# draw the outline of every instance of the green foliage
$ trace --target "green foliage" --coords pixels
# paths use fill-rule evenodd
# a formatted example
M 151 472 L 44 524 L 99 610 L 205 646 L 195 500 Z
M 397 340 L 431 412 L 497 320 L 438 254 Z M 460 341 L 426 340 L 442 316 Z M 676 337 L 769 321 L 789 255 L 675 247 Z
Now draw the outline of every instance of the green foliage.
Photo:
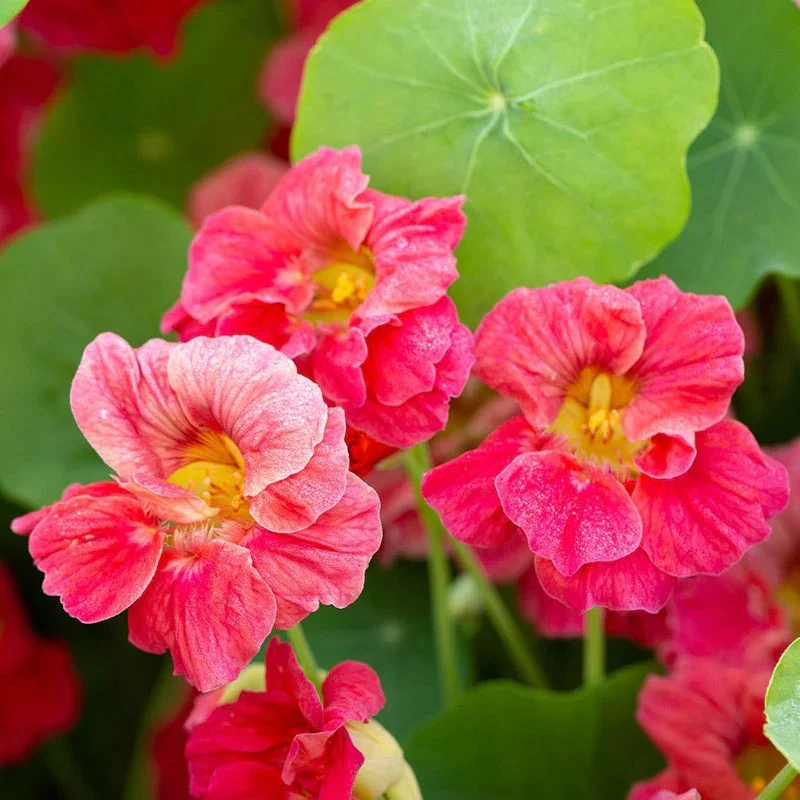
M 800 771 L 800 638 L 790 645 L 781 657 L 774 671 L 766 694 L 765 709 L 767 721 L 764 730 L 766 736 L 787 759 L 794 768 Z
M 0 464 L 0 485 L 11 498 L 34 507 L 55 500 L 69 483 L 99 480 L 109 474 L 75 426 L 69 408 L 69 387 L 84 348 L 100 331 L 113 330 L 137 346 L 158 333 L 159 318 L 178 294 L 191 233 L 183 220 L 162 205 L 132 197 L 104 200 L 63 221 L 49 223 L 20 238 L 0 254 L 0 288 L 4 301 L 4 313 L 0 317 L 0 402 L 6 423 L 0 428 L 0 448 L 5 455 Z
M 790 0 L 764 0 L 755 4 L 747 0 L 700 0 L 700 7 L 707 21 L 709 41 L 720 59 L 721 93 L 718 114 L 691 150 L 688 163 L 693 193 L 693 211 L 684 233 L 642 275 L 656 275 L 666 271 L 687 291 L 725 294 L 735 306 L 742 306 L 765 275 L 776 273 L 800 277 L 800 21 L 800 9 Z
M 0 27 L 4 26 L 20 13 L 27 4 L 28 0 L 0 0 Z
M 623 279 L 679 233 L 689 211 L 689 191 L 684 165 L 686 149 L 710 119 L 716 102 L 718 74 L 714 55 L 703 40 L 703 21 L 692 0 L 563 0 L 557 4 L 540 0 L 429 0 L 373 0 L 353 8 L 334 22 L 308 62 L 293 143 L 294 156 L 301 157 L 322 144 L 341 146 L 355 142 L 363 148 L 365 167 L 378 190 L 411 196 L 467 193 L 468 231 L 459 252 L 461 277 L 452 292 L 466 321 L 473 326 L 495 301 L 515 286 L 541 284 L 582 274 L 600 281 Z
M 280 33 L 274 4 L 258 0 L 221 0 L 201 9 L 187 23 L 181 51 L 173 62 L 160 62 L 146 54 L 123 59 L 92 56 L 73 61 L 71 87 L 49 113 L 34 155 L 33 185 L 39 205 L 50 217 L 69 213 L 101 195 L 118 190 L 147 193 L 182 207 L 187 189 L 208 170 L 234 154 L 257 148 L 265 135 L 268 118 L 255 93 L 257 76 L 269 44 Z
M 664 764 L 633 718 L 637 694 L 647 670 L 640 665 L 615 673 L 601 685 L 568 693 L 555 693 L 529 689 L 506 682 L 486 683 L 466 694 L 452 708 L 417 729 L 405 747 L 406 755 L 416 773 L 426 800 L 485 800 L 489 798 L 524 800 L 541 797 L 550 800 L 618 800 L 626 795 L 632 782 L 653 776 Z
M 327 669 L 339 662 L 350 659 L 366 662 L 378 672 L 388 703 L 379 718 L 397 739 L 403 739 L 414 727 L 441 708 L 429 600 L 429 592 L 425 568 L 419 565 L 405 563 L 388 570 L 373 567 L 368 574 L 366 588 L 356 603 L 345 610 L 323 607 L 302 624 L 320 666 Z

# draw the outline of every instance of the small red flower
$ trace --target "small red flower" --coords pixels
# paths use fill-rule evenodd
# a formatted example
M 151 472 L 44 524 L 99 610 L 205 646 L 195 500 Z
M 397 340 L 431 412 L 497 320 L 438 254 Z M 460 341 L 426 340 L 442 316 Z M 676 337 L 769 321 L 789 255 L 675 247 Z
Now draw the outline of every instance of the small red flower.
M 454 251 L 465 226 L 461 197 L 410 201 L 367 189 L 368 177 L 361 172 L 359 148 L 340 150 L 321 149 L 289 170 L 258 211 L 234 205 L 208 217 L 191 245 L 189 267 L 178 304 L 163 318 L 164 330 L 177 330 L 184 340 L 205 331 L 219 335 L 245 333 L 269 343 L 297 361 L 322 390 L 327 401 L 344 408 L 349 424 L 388 446 L 407 447 L 429 438 L 446 425 L 450 399 L 462 391 L 473 361 L 471 333 L 459 322 L 455 306 L 445 293 L 457 276 Z
M 81 701 L 80 684 L 69 653 L 61 643 L 40 638 L 31 630 L 7 568 L 0 563 L 0 765 L 6 765 L 26 760 L 45 738 L 70 731 L 78 718 Z
M 330 800 L 351 800 L 356 777 L 365 757 L 356 748 L 346 725 L 355 721 L 366 723 L 379 712 L 385 702 L 378 677 L 368 666 L 355 662 L 345 662 L 333 668 L 322 683 L 322 699 L 300 668 L 291 646 L 273 638 L 267 650 L 265 692 L 242 692 L 234 702 L 217 706 L 206 719 L 191 730 L 186 752 L 190 767 L 192 796 L 209 800 L 228 800 L 235 797 L 259 797 L 286 800 L 302 797 Z
M 290 628 L 323 603 L 343 607 L 355 601 L 363 587 L 365 569 L 381 541 L 378 496 L 349 470 L 342 411 L 326 407 L 318 388 L 297 373 L 293 363 L 274 349 L 249 337 L 198 338 L 181 346 L 154 339 L 136 351 L 116 335 L 102 334 L 87 348 L 72 385 L 72 413 L 85 436 L 116 475 L 116 482 L 70 487 L 58 504 L 14 521 L 14 531 L 30 534 L 29 551 L 45 575 L 44 592 L 59 596 L 66 611 L 87 624 L 107 619 L 129 609 L 130 641 L 147 652 L 171 651 L 176 671 L 204 692 L 233 680 L 258 651 L 272 627 Z
M 476 374 L 496 390 L 518 401 L 525 415 L 504 424 L 477 449 L 429 472 L 422 491 L 454 536 L 477 547 L 496 546 L 523 532 L 535 560 L 536 574 L 547 594 L 581 612 L 597 604 L 615 609 L 657 611 L 664 605 L 678 578 L 723 572 L 770 532 L 767 519 L 786 505 L 788 489 L 785 468 L 762 453 L 745 425 L 723 418 L 742 375 L 743 338 L 727 300 L 686 294 L 663 277 L 622 290 L 581 279 L 541 289 L 516 289 L 487 315 L 476 334 Z

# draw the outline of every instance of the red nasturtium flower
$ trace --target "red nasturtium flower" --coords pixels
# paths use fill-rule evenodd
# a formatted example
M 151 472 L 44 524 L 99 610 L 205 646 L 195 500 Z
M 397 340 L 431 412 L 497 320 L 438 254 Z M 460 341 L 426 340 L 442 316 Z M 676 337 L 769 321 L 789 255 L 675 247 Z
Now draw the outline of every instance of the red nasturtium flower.
M 49 48 L 67 53 L 86 50 L 125 52 L 139 48 L 147 48 L 161 56 L 170 55 L 175 47 L 179 28 L 184 18 L 204 0 L 31 0 L 17 18 L 19 25 L 33 34 Z
M 314 686 L 301 670 L 291 646 L 274 638 L 267 648 L 265 669 L 253 691 L 241 691 L 229 702 L 223 693 L 220 705 L 211 709 L 203 702 L 190 733 L 186 753 L 190 768 L 192 796 L 209 800 L 231 800 L 236 797 L 262 797 L 277 800 L 376 800 L 382 796 L 421 800 L 416 781 L 395 741 L 373 718 L 386 703 L 377 674 L 365 664 L 345 661 L 331 669 L 321 686 L 321 699 Z
M 0 766 L 25 760 L 45 738 L 71 730 L 77 719 L 81 702 L 80 685 L 69 653 L 62 643 L 39 638 L 30 628 L 9 572 L 5 566 L 0 563 Z
M 455 537 L 479 547 L 495 546 L 522 532 L 535 559 L 537 577 L 548 594 L 581 612 L 597 604 L 614 609 L 657 611 L 665 604 L 678 578 L 723 572 L 770 532 L 766 519 L 786 506 L 788 489 L 785 468 L 762 453 L 746 426 L 724 418 L 732 395 L 742 378 L 743 338 L 727 300 L 683 293 L 667 278 L 640 282 L 624 290 L 579 279 L 539 289 L 515 289 L 486 316 L 476 335 L 476 375 L 491 387 L 519 402 L 524 414 L 500 426 L 479 448 L 429 472 L 423 483 L 423 493 Z
M 114 334 L 103 334 L 87 347 L 72 385 L 71 404 L 79 428 L 116 476 L 117 481 L 69 488 L 59 503 L 14 521 L 15 531 L 30 534 L 30 553 L 45 575 L 44 592 L 59 596 L 67 612 L 84 622 L 98 622 L 127 610 L 131 643 L 151 653 L 171 652 L 176 670 L 203 692 L 232 681 L 255 654 L 273 627 L 290 628 L 323 603 L 343 607 L 356 600 L 363 587 L 365 570 L 381 539 L 378 499 L 373 490 L 349 472 L 342 411 L 327 407 L 317 386 L 297 373 L 294 363 L 273 348 L 249 337 L 198 338 L 184 345 L 152 340 L 136 351 Z
M 464 230 L 463 197 L 429 198 L 414 202 L 368 190 L 357 146 L 338 151 L 323 148 L 291 169 L 259 210 L 231 206 L 207 218 L 190 247 L 189 266 L 178 304 L 163 318 L 164 330 L 177 330 L 184 340 L 202 331 L 219 335 L 244 333 L 270 343 L 298 362 L 320 388 L 328 401 L 344 408 L 349 424 L 384 444 L 402 448 L 426 440 L 446 425 L 450 399 L 462 391 L 472 364 L 472 337 L 445 291 L 457 276 L 454 250 Z

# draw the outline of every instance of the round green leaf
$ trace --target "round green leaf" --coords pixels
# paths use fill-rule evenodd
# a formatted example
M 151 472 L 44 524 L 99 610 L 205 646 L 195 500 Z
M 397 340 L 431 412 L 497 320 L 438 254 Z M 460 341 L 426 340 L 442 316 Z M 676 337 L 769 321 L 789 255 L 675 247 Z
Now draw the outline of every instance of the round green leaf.
M 765 709 L 767 722 L 764 728 L 765 735 L 787 759 L 796 770 L 800 771 L 800 639 L 796 639 L 787 649 L 781 657 L 774 671 L 766 694 Z
M 519 285 L 536 285 L 581 274 L 603 281 L 624 278 L 678 234 L 689 211 L 689 193 L 684 164 L 686 149 L 712 116 L 717 96 L 718 72 L 713 53 L 703 40 L 704 23 L 692 0 L 503 0 L 374 0 L 356 6 L 335 20 L 308 60 L 293 144 L 294 156 L 301 157 L 321 145 L 359 144 L 376 189 L 412 197 L 466 193 L 469 226 L 459 252 L 461 277 L 452 292 L 467 322 L 474 323 L 502 294 Z
M 344 660 L 353 659 L 369 664 L 379 674 L 387 703 L 379 718 L 397 739 L 404 739 L 414 727 L 441 709 L 435 648 L 431 622 L 428 584 L 426 570 L 420 565 L 401 563 L 390 570 L 374 568 L 368 572 L 366 586 L 358 600 L 344 611 L 329 607 L 322 607 L 302 624 L 320 666 L 327 669 Z
M 618 671 L 599 686 L 566 693 L 545 692 L 503 682 L 483 684 L 465 695 L 449 710 L 416 730 L 405 747 L 406 756 L 416 773 L 426 800 L 486 800 L 491 797 L 506 800 L 530 800 L 535 797 L 550 800 L 619 800 L 627 795 L 632 783 L 652 776 L 664 765 L 661 758 L 634 720 L 636 697 L 647 670 L 640 666 Z
M 0 27 L 4 26 L 20 13 L 27 4 L 28 0 L 0 0 Z
M 182 218 L 162 205 L 134 198 L 118 198 L 100 202 L 67 219 L 47 224 L 21 237 L 0 254 L 0 289 L 5 309 L 0 320 L 0 400 L 5 422 L 0 428 L 0 485 L 8 496 L 31 507 L 54 501 L 69 483 L 107 479 L 109 472 L 78 431 L 70 413 L 69 388 L 84 347 L 100 332 L 112 329 L 136 346 L 158 333 L 160 316 L 174 300 L 180 288 L 191 232 Z
M 642 272 L 644 276 L 668 273 L 687 291 L 725 294 L 735 306 L 742 306 L 763 277 L 775 272 L 800 278 L 800 45 L 800 9 L 790 0 L 766 0 L 756 3 L 745 0 L 699 0 L 708 26 L 708 38 L 719 58 L 721 71 L 720 107 L 715 118 L 690 151 L 688 163 L 693 192 L 693 211 L 684 233 Z
M 201 9 L 187 23 L 181 49 L 174 61 L 160 63 L 147 54 L 124 58 L 85 57 L 74 63 L 70 88 L 50 110 L 34 153 L 33 184 L 39 206 L 49 217 L 69 213 L 103 194 L 121 190 L 154 195 L 182 208 L 186 190 L 212 167 L 240 152 L 260 147 L 267 125 L 267 114 L 255 95 L 256 78 L 269 44 L 279 32 L 274 4 L 258 0 L 221 0 Z

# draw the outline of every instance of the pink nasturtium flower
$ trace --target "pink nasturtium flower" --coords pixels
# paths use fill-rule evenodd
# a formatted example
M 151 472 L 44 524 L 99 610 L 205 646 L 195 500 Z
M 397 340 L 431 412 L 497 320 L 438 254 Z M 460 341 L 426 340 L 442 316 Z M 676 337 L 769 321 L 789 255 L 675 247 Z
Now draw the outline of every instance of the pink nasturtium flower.
M 126 52 L 139 48 L 146 48 L 161 56 L 169 56 L 175 48 L 179 28 L 185 17 L 204 0 L 69 0 L 32 0 L 23 10 L 17 19 L 20 27 L 32 33 L 49 48 L 66 53 L 88 50 L 115 52 Z
M 745 425 L 724 418 L 732 395 L 743 377 L 743 335 L 725 298 L 684 294 L 667 278 L 640 282 L 624 290 L 579 279 L 543 288 L 514 290 L 487 315 L 476 334 L 476 375 L 491 387 L 519 402 L 524 414 L 503 424 L 477 449 L 427 473 L 422 491 L 454 536 L 477 547 L 497 546 L 522 532 L 535 558 L 536 573 L 546 593 L 580 612 L 597 605 L 619 610 L 658 611 L 666 602 L 678 578 L 723 572 L 769 534 L 768 518 L 786 506 L 788 490 L 786 469 L 763 453 Z
M 293 362 L 271 347 L 246 336 L 196 339 L 184 345 L 152 340 L 136 351 L 115 334 L 103 334 L 87 347 L 72 385 L 71 404 L 79 428 L 116 476 L 117 481 L 69 488 L 59 503 L 14 521 L 15 531 L 30 534 L 29 551 L 45 575 L 44 592 L 59 596 L 66 611 L 85 623 L 105 620 L 127 609 L 131 643 L 151 653 L 171 651 L 176 671 L 204 692 L 233 680 L 256 653 L 273 626 L 291 628 L 322 603 L 345 607 L 360 595 L 368 562 L 380 545 L 379 503 L 375 492 L 349 471 L 342 410 L 327 407 L 317 386 L 297 373 Z
M 213 708 L 204 697 L 196 707 L 186 751 L 190 771 L 192 796 L 209 800 L 223 800 L 234 797 L 258 797 L 288 800 L 303 798 L 329 800 L 377 800 L 382 797 L 400 800 L 422 800 L 416 781 L 397 743 L 373 718 L 386 703 L 377 674 L 365 664 L 347 661 L 334 667 L 322 682 L 321 697 L 299 666 L 291 646 L 275 638 L 267 648 L 265 670 L 249 677 L 243 692 L 232 686 L 218 698 L 220 704 Z
M 357 146 L 340 151 L 321 149 L 292 168 L 258 211 L 234 205 L 208 217 L 193 242 L 179 303 L 163 318 L 164 330 L 178 330 L 183 340 L 202 332 L 219 335 L 244 333 L 270 343 L 295 360 L 319 386 L 328 401 L 345 409 L 348 424 L 387 445 L 404 448 L 429 438 L 446 425 L 450 399 L 463 390 L 473 361 L 471 333 L 458 319 L 456 308 L 445 292 L 457 276 L 454 250 L 464 230 L 463 197 L 429 198 L 414 202 L 369 190 Z
M 683 791 L 690 787 L 696 788 L 704 800 L 751 800 L 785 764 L 785 758 L 764 738 L 764 695 L 772 670 L 721 665 L 710 659 L 684 658 L 678 662 L 673 673 L 667 677 L 649 676 L 640 694 L 637 717 L 643 728 L 663 752 L 669 765 L 667 770 L 652 780 L 633 788 L 629 800 L 643 800 L 657 795 L 656 788 Z M 786 798 L 800 798 L 800 783 L 787 790 Z

